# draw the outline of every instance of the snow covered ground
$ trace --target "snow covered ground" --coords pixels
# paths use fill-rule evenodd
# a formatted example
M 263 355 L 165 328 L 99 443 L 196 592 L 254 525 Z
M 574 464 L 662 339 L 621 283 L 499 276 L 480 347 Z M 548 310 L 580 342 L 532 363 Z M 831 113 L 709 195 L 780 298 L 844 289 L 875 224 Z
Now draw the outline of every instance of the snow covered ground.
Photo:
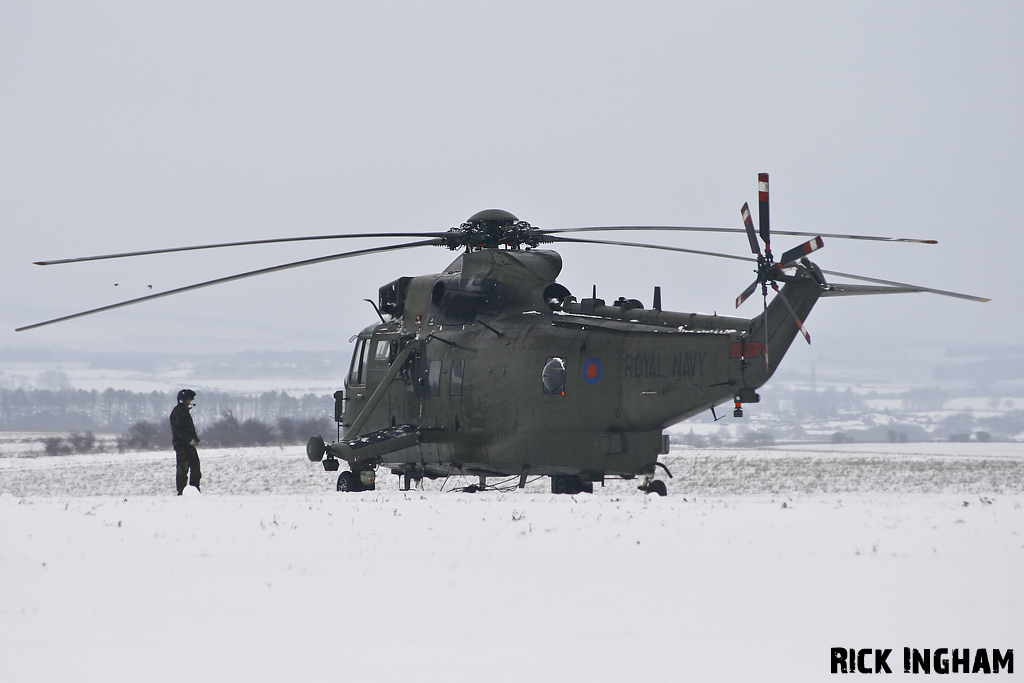
M 526 680 L 801 681 L 828 680 L 830 648 L 893 648 L 888 664 L 902 676 L 902 648 L 1017 648 L 1024 642 L 1024 447 L 1020 444 L 858 444 L 769 449 L 676 449 L 666 460 L 673 473 L 667 499 L 642 495 L 627 481 L 575 497 L 548 495 L 546 481 L 532 482 L 526 491 L 461 494 L 450 490 L 469 481 L 427 482 L 425 490 L 398 491 L 396 477 L 382 476 L 376 493 L 334 493 L 334 478 L 305 459 L 302 448 L 203 450 L 204 494 L 173 495 L 173 457 L 168 453 L 0 457 L 0 665 L 3 681 Z

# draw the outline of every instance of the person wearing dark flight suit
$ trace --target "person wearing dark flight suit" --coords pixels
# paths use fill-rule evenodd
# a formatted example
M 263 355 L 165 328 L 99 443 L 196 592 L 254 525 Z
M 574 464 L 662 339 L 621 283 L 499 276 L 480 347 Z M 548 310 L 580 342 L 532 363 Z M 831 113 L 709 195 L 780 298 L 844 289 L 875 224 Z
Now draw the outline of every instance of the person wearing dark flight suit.
M 195 447 L 200 441 L 195 429 L 194 423 L 190 411 L 192 402 L 196 396 L 195 392 L 189 389 L 182 389 L 177 395 L 178 403 L 170 414 L 170 420 L 172 435 L 172 442 L 176 455 L 176 486 L 178 496 L 182 495 L 185 485 L 189 484 L 199 490 L 201 476 L 200 463 L 197 451 Z

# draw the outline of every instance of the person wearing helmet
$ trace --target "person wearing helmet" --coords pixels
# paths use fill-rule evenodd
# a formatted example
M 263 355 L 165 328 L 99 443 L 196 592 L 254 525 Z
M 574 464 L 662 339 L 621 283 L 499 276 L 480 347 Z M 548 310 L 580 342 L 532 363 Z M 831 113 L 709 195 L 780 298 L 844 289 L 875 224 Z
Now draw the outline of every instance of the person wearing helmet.
M 170 421 L 172 433 L 172 442 L 176 455 L 176 486 L 178 495 L 181 496 L 187 483 L 199 490 L 201 476 L 200 463 L 196 446 L 200 440 L 196 432 L 190 409 L 196 393 L 189 389 L 183 389 L 176 394 L 178 402 L 170 415 Z

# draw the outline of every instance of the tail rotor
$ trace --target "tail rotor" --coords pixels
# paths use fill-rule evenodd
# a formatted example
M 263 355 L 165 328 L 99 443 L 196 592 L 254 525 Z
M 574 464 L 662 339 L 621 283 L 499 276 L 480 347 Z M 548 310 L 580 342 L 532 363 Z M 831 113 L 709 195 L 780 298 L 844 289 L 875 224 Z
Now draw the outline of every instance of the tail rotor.
M 810 344 L 810 336 L 800 319 L 778 285 L 779 280 L 785 281 L 789 278 L 782 270 L 792 265 L 802 258 L 824 246 L 823 239 L 819 236 L 784 252 L 778 262 L 775 261 L 771 251 L 769 188 L 769 177 L 767 173 L 758 173 L 758 194 L 759 224 L 757 232 L 755 230 L 748 204 L 744 203 L 741 209 L 741 214 L 751 251 L 757 258 L 757 278 L 735 299 L 737 308 L 753 294 L 759 285 L 762 293 L 764 310 L 767 311 L 767 299 L 769 286 L 779 295 L 806 341 Z M 766 337 L 764 349 L 766 365 L 768 367 L 767 325 L 765 327 Z M 758 238 L 764 242 L 764 249 L 761 248 Z

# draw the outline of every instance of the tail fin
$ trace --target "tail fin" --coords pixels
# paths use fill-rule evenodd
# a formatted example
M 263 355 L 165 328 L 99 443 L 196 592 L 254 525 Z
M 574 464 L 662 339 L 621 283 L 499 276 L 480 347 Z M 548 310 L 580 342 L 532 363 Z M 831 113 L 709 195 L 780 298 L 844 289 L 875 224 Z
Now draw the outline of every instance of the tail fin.
M 801 332 L 800 321 L 805 320 L 823 291 L 822 285 L 810 270 L 799 265 L 792 281 L 786 283 L 767 307 L 764 313 L 756 319 L 749 332 L 749 340 L 754 343 L 762 343 L 767 351 L 767 363 L 752 363 L 744 372 L 747 386 L 761 387 L 771 377 L 797 335 Z

